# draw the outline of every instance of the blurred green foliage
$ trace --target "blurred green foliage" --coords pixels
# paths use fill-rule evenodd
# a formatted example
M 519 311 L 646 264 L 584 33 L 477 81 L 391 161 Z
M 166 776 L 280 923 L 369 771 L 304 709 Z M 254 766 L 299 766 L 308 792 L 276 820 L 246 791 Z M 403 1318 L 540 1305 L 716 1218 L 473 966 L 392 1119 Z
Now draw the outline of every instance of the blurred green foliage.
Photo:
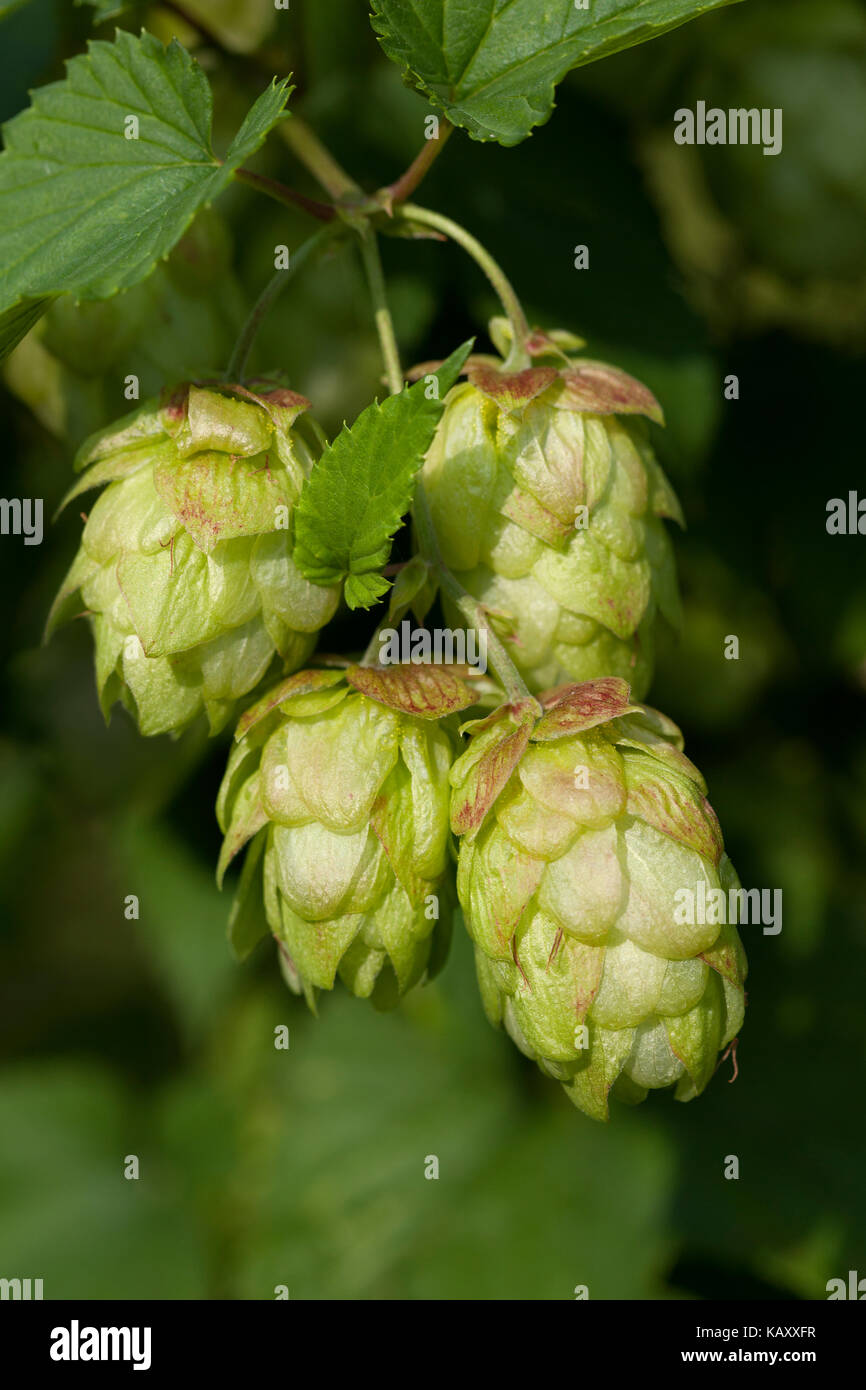
M 212 882 L 219 838 L 212 812 L 226 740 L 141 741 L 122 713 L 105 730 L 94 697 L 89 637 L 82 623 L 40 648 L 43 618 L 74 548 L 79 520 L 64 514 L 36 548 L 4 536 L 0 767 L 0 1276 L 43 1277 L 46 1297 L 270 1298 L 283 1283 L 293 1298 L 571 1298 L 582 1283 L 594 1298 L 823 1296 L 827 1279 L 864 1266 L 863 988 L 866 953 L 866 576 L 862 537 L 826 534 L 826 501 L 858 487 L 863 362 L 834 311 L 864 283 L 862 4 L 801 5 L 753 0 L 567 79 L 552 121 L 516 150 L 482 147 L 455 135 L 420 199 L 465 222 L 500 257 L 538 323 L 583 332 L 591 350 L 636 371 L 661 395 L 669 425 L 655 436 L 690 523 L 676 540 L 685 600 L 683 637 L 665 642 L 651 699 L 684 726 L 688 750 L 704 771 L 743 884 L 784 890 L 784 929 L 776 938 L 746 928 L 750 1002 L 734 1086 L 728 1061 L 701 1101 L 682 1107 L 663 1094 L 597 1128 L 483 1021 L 464 932 L 441 979 L 385 1018 L 338 994 L 313 1019 L 282 986 L 270 946 L 239 968 L 224 941 L 228 903 Z M 88 429 L 123 410 L 122 377 L 137 370 L 152 390 L 161 376 L 221 365 L 242 312 L 269 277 L 275 243 L 299 244 L 305 221 L 236 187 L 222 202 L 224 256 L 201 277 L 172 263 L 113 313 L 60 305 L 7 369 L 0 407 L 6 450 L 4 495 L 43 497 L 49 515 L 68 486 L 71 451 Z M 268 64 L 296 74 L 297 107 L 368 187 L 393 179 L 419 148 L 426 108 L 380 55 L 360 0 L 296 1 L 287 20 L 253 31 Z M 378 390 L 381 369 L 359 266 L 350 252 L 297 278 L 262 331 L 256 365 L 286 367 L 330 432 Z M 390 240 L 383 247 L 405 361 L 446 354 L 495 309 L 483 280 L 455 247 Z M 785 149 L 776 161 L 753 149 L 701 151 L 703 212 L 682 195 L 683 172 L 670 157 L 672 110 L 697 99 L 785 107 Z M 24 104 L 26 88 L 54 78 L 88 35 L 88 8 L 35 0 L 6 19 L 0 62 L 6 116 Z M 229 60 L 201 46 L 226 130 L 253 89 L 246 58 Z M 724 221 L 727 231 L 696 269 L 674 208 Z M 313 192 L 276 135 L 256 167 Z M 362 647 L 375 617 L 338 625 L 324 645 Z M 166 11 L 132 6 L 161 34 L 176 26 Z M 249 31 L 221 35 L 228 47 L 249 53 Z M 590 270 L 573 270 L 574 245 L 589 246 Z M 774 277 L 755 314 L 755 274 Z M 140 1180 L 123 1179 L 127 1154 L 139 1155 Z M 738 375 L 740 399 L 725 401 L 722 380 Z M 740 639 L 739 662 L 723 659 L 728 634 Z M 740 1157 L 739 1181 L 722 1176 L 729 1154 Z M 209 22 L 219 29 L 232 6 L 212 6 Z M 138 921 L 123 916 L 128 894 L 140 898 Z M 278 1026 L 290 1028 L 289 1050 L 273 1046 Z M 429 1155 L 439 1157 L 439 1180 L 424 1178 Z

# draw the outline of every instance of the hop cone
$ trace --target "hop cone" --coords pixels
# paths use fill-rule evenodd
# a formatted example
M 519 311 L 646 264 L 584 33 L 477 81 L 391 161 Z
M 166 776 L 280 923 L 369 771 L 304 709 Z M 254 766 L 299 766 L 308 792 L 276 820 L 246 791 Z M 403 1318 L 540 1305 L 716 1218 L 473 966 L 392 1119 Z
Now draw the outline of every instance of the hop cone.
M 700 774 L 683 752 L 678 728 L 653 709 L 629 704 L 628 685 L 614 677 L 565 688 L 543 699 L 548 712 L 537 722 L 536 711 L 500 712 L 480 724 L 452 770 L 452 825 L 462 835 L 457 890 L 474 943 L 481 992 L 490 1021 L 505 1026 L 518 1046 L 564 1086 L 573 1103 L 593 1118 L 607 1119 L 609 1092 L 634 1104 L 650 1090 L 676 1083 L 676 1098 L 690 1100 L 708 1084 L 721 1050 L 734 1038 L 743 1020 L 746 959 L 733 921 L 730 892 L 739 888 Z M 701 912 L 697 902 L 721 888 L 728 907 Z M 689 892 L 696 910 L 685 906 Z
M 418 667 L 404 678 L 397 667 L 384 674 L 352 667 L 346 675 L 332 671 L 304 672 L 290 678 L 243 717 L 216 808 L 226 838 L 218 874 L 245 843 L 251 839 L 229 930 L 240 955 L 269 929 L 277 939 L 286 981 L 313 1003 L 316 989 L 332 989 L 338 975 L 351 992 L 387 1009 L 426 972 L 433 973 L 445 952 L 451 915 L 442 900 L 449 842 L 447 773 L 453 756 L 450 740 L 435 718 L 472 701 L 455 676 Z
M 534 692 L 564 682 L 613 675 L 626 678 L 639 696 L 648 688 L 652 667 L 654 617 L 658 609 L 675 625 L 680 616 L 672 551 L 660 517 L 682 518 L 677 500 L 655 459 L 638 414 L 661 420 L 660 408 L 648 389 L 613 366 L 567 356 L 564 349 L 581 343 L 568 334 L 533 335 L 534 366 L 509 374 L 497 359 L 471 358 L 467 383 L 452 388 L 422 475 L 445 562 L 469 591 L 489 608 L 495 625 L 511 638 L 509 653 Z M 501 322 L 493 320 L 490 335 L 506 350 Z M 448 622 L 460 622 L 446 600 Z
M 84 443 L 75 464 L 84 474 L 65 499 L 107 484 L 86 519 L 80 548 L 51 612 L 48 630 L 85 609 L 94 629 L 98 694 L 105 715 L 118 698 L 136 716 L 143 734 L 180 731 L 205 709 L 213 733 L 230 719 L 238 701 L 261 681 L 277 655 L 287 671 L 297 669 L 313 651 L 315 632 L 331 618 L 338 601 L 338 590 L 318 587 L 305 581 L 291 559 L 291 513 L 314 457 L 294 423 L 308 403 L 287 389 L 264 382 L 257 393 L 240 387 L 182 386 L 162 405 L 152 401 Z

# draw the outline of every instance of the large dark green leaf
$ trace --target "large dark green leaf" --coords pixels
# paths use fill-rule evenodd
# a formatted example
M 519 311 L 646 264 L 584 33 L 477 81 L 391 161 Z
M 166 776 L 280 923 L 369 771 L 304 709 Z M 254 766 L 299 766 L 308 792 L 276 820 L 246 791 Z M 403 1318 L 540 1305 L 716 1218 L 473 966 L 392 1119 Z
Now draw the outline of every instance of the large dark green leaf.
M 594 0 L 585 8 L 577 8 L 572 0 L 482 0 L 470 5 L 463 0 L 373 0 L 373 23 L 386 54 L 402 66 L 414 82 L 456 124 L 467 129 L 473 138 L 515 145 L 551 116 L 555 86 L 568 71 L 652 38 L 734 0 Z
M 77 297 L 101 299 L 141 281 L 181 237 L 198 209 L 213 200 L 281 116 L 289 91 L 286 81 L 272 84 L 254 103 L 222 162 L 211 148 L 212 98 L 208 81 L 198 64 L 175 41 L 167 48 L 146 32 L 139 38 L 119 30 L 114 42 L 92 41 L 88 53 L 71 59 L 65 79 L 36 91 L 31 106 L 4 127 L 5 147 L 0 164 L 0 356 L 11 350 L 53 294 L 72 291 Z M 139 122 L 135 138 L 127 138 L 132 116 Z

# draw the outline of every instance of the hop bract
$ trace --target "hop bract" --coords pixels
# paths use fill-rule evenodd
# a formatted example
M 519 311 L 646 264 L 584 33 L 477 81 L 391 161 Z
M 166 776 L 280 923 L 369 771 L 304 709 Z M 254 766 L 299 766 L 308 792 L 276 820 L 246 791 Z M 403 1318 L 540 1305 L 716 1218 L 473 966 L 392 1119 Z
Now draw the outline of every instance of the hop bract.
M 717 1065 L 718 1052 L 735 1038 L 743 1019 L 746 960 L 736 927 L 739 888 L 700 774 L 684 753 L 677 726 L 654 710 L 630 703 L 627 684 L 613 677 L 564 688 L 542 699 L 547 711 L 538 719 L 538 707 L 499 712 L 476 725 L 468 747 L 452 767 L 454 830 L 462 835 L 457 890 L 476 949 L 477 970 L 486 1012 L 495 1024 L 503 1023 L 519 1047 L 562 1083 L 573 1102 L 592 1118 L 607 1119 L 609 1092 L 631 1103 L 644 1099 L 648 1090 L 676 1084 L 676 1098 L 688 1101 L 704 1089 Z M 712 902 L 712 911 L 689 910 L 689 903 Z
M 294 670 L 310 656 L 317 632 L 335 612 L 339 591 L 307 583 L 291 560 L 291 512 L 314 462 L 314 452 L 295 424 L 309 403 L 283 386 L 263 381 L 255 390 L 237 386 L 183 385 L 162 404 L 152 401 L 84 443 L 75 464 L 84 473 L 65 501 L 93 488 L 105 486 L 87 517 L 79 551 L 52 610 L 48 628 L 85 610 L 95 635 L 97 686 L 104 713 L 119 699 L 136 716 L 143 734 L 179 731 L 205 709 L 213 733 L 233 715 L 238 700 L 256 687 L 278 656 L 285 670 Z
M 231 937 L 241 955 L 268 929 L 278 939 L 286 981 L 313 1004 L 316 990 L 332 988 L 338 975 L 351 992 L 385 1009 L 443 960 L 451 919 L 445 875 L 449 849 L 449 769 L 453 754 L 451 741 L 436 719 L 471 702 L 472 697 L 455 675 L 428 667 L 375 671 L 352 666 L 348 671 L 306 671 L 291 677 L 243 717 L 219 797 L 218 816 L 226 837 L 219 872 L 251 840 L 232 916 Z
M 661 517 L 681 519 L 679 503 L 653 455 L 640 415 L 661 421 L 661 411 L 650 391 L 615 367 L 567 355 L 581 341 L 557 332 L 532 336 L 533 366 L 509 373 L 497 358 L 470 358 L 467 383 L 453 387 L 422 474 L 445 563 L 472 594 L 489 608 L 492 621 L 511 639 L 507 650 L 533 691 L 610 674 L 626 678 L 639 697 L 648 687 L 652 670 L 654 617 L 660 610 L 673 625 L 680 619 L 673 555 Z M 490 336 L 507 350 L 502 323 L 494 319 Z M 446 600 L 449 621 L 458 621 Z

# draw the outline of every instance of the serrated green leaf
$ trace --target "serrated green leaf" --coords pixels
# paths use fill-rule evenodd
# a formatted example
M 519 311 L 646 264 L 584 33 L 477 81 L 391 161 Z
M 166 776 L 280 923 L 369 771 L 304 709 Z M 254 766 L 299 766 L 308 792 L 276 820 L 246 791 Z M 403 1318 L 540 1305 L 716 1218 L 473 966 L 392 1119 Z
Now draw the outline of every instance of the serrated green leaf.
M 241 163 L 256 150 L 281 115 L 290 91 L 287 81 L 272 84 L 253 105 L 222 163 L 211 148 L 212 96 L 207 79 L 195 60 L 175 41 L 167 48 L 145 31 L 140 38 L 119 30 L 114 41 L 92 40 L 87 54 L 71 59 L 65 79 L 37 90 L 30 107 L 4 126 L 5 147 L 0 164 L 0 358 L 22 337 L 22 311 L 35 323 L 38 299 L 68 291 L 83 299 L 103 299 L 144 279 L 182 236 L 196 213 L 226 186 Z M 127 138 L 128 117 L 138 118 L 138 138 Z
M 471 340 L 457 349 L 437 371 L 439 384 L 437 396 L 431 400 L 426 379 L 381 402 L 368 405 L 351 428 L 346 426 L 320 458 L 302 492 L 295 514 L 295 563 L 308 580 L 326 586 L 346 578 L 345 597 L 350 608 L 368 608 L 391 587 L 380 573 L 390 553 L 391 541 L 411 503 L 415 475 L 431 443 L 447 395 L 471 349 Z
M 377 572 L 357 574 L 350 574 L 346 581 L 344 592 L 347 605 L 352 609 L 372 607 L 388 590 L 390 586 L 389 581 Z M 390 547 L 390 535 L 387 543 Z
M 738 0 L 592 0 L 587 8 L 577 8 L 572 0 L 483 0 L 471 5 L 464 0 L 373 0 L 373 24 L 386 55 L 402 66 L 418 88 L 457 125 L 466 129 L 472 138 L 514 146 L 550 117 L 554 104 L 554 87 L 568 71 L 645 41 L 712 10 Z

